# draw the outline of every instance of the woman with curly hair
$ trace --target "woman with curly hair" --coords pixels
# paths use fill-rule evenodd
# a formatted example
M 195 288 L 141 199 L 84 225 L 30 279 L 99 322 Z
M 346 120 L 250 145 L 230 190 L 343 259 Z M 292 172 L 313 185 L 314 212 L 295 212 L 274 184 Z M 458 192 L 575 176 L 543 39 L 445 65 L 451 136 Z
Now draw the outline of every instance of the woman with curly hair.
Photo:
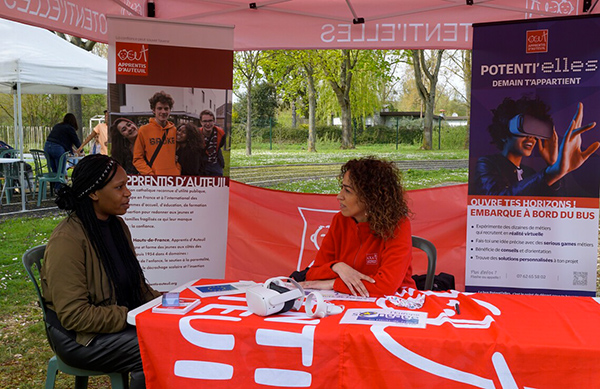
M 400 287 L 416 287 L 412 277 L 412 239 L 408 208 L 398 168 L 391 162 L 366 157 L 349 161 L 343 165 L 340 174 L 341 190 L 337 197 L 340 205 L 340 213 L 335 215 L 315 259 L 314 265 L 307 270 L 304 287 L 316 289 L 331 289 L 344 293 L 365 296 L 378 296 L 394 294 Z
M 196 125 L 190 122 L 178 125 L 176 136 L 177 147 L 176 151 L 177 161 L 181 167 L 181 175 L 188 176 L 194 176 L 203 175 L 203 168 L 204 140 L 203 136 Z
M 139 174 L 133 163 L 133 148 L 138 135 L 138 126 L 127 118 L 121 117 L 114 121 L 110 128 L 111 152 L 111 156 L 118 161 L 125 170 L 127 174 Z
M 43 297 L 47 307 L 48 334 L 54 351 L 65 362 L 74 367 L 105 372 L 131 373 L 130 388 L 145 388 L 145 382 L 137 336 L 135 327 L 129 326 L 126 321 L 128 311 L 135 308 L 160 295 L 147 284 L 140 265 L 136 257 L 130 233 L 125 223 L 119 216 L 125 214 L 128 208 L 131 194 L 126 185 L 127 175 L 116 160 L 101 154 L 95 154 L 83 158 L 74 168 L 71 187 L 66 185 L 60 189 L 56 202 L 59 208 L 69 211 L 68 216 L 55 228 L 47 244 L 41 273 Z

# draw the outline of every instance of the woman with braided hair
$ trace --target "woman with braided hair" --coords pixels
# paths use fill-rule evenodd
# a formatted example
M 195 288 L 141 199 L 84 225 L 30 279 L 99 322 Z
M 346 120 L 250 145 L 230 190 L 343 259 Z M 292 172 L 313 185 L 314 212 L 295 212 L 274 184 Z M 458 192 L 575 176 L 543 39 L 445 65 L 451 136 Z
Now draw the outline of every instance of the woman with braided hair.
M 144 388 L 145 384 L 138 342 L 135 328 L 128 325 L 126 321 L 128 311 L 158 296 L 157 292 L 148 285 L 136 257 L 130 233 L 125 223 L 119 216 L 127 212 L 131 193 L 127 188 L 127 175 L 116 160 L 101 154 L 84 157 L 76 166 L 72 175 L 72 186 L 64 186 L 60 189 L 56 202 L 60 209 L 68 210 L 68 216 L 54 230 L 47 245 L 41 272 L 43 296 L 48 309 L 47 318 L 51 343 L 56 354 L 69 365 L 80 368 L 106 372 L 131 373 L 131 388 Z
M 337 197 L 340 205 L 340 212 L 334 216 L 327 233 L 316 256 L 313 266 L 308 269 L 303 287 L 315 289 L 330 289 L 349 294 L 365 296 L 393 295 L 400 287 L 417 288 L 412 278 L 412 238 L 409 218 L 410 213 L 400 178 L 400 173 L 394 163 L 370 157 L 350 160 L 343 165 L 340 174 L 341 190 Z

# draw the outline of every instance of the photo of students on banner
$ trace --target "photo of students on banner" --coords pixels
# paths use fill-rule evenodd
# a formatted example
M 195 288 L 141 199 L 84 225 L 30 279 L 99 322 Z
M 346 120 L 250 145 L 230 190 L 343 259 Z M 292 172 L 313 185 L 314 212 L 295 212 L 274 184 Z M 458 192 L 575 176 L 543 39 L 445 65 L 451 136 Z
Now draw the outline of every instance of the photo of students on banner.
M 561 138 L 557 135 L 556 126 L 550 113 L 551 107 L 538 97 L 524 96 L 516 100 L 507 96 L 498 107 L 492 110 L 493 116 L 491 124 L 487 128 L 492 143 L 499 149 L 498 153 L 478 158 L 470 187 L 469 195 L 527 196 L 577 196 L 578 194 L 567 190 L 567 186 L 562 183 L 564 177 L 581 166 L 600 146 L 600 142 L 596 141 L 582 150 L 582 134 L 596 126 L 596 122 L 583 124 L 583 103 L 578 104 L 576 113 Z M 535 148 L 547 166 L 537 170 L 527 165 L 527 159 L 533 155 Z
M 111 156 L 118 161 L 125 170 L 128 175 L 135 174 L 139 174 L 133 163 L 133 150 L 138 134 L 138 125 L 132 121 L 124 117 L 115 118 L 112 122 L 109 133 L 109 140 L 111 144 Z
M 224 153 L 229 135 L 230 111 L 227 91 L 217 90 L 201 90 L 190 88 L 110 84 L 111 96 L 120 96 L 112 101 L 110 116 L 110 129 L 111 155 L 121 163 L 128 174 L 181 176 L 207 176 L 220 177 L 224 175 L 228 161 Z

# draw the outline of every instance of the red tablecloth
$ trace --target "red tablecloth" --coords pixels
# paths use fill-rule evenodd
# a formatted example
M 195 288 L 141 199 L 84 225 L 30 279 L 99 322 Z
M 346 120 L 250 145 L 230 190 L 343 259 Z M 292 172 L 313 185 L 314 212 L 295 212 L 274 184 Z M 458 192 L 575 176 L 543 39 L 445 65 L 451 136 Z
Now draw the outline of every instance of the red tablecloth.
M 590 297 L 565 297 L 425 292 L 427 296 L 423 309 L 428 315 L 426 329 L 373 325 L 339 324 L 343 314 L 312 320 L 302 312 L 260 318 L 249 312 L 243 295 L 203 298 L 200 306 L 184 316 L 152 313 L 150 309 L 138 315 L 136 321 L 148 388 L 215 388 L 248 387 L 375 388 L 451 387 L 456 388 L 576 388 L 598 387 L 600 380 L 600 330 L 600 302 Z M 340 301 L 347 308 L 374 309 L 392 305 L 380 299 L 379 303 Z M 457 300 L 460 304 L 460 316 L 452 307 Z M 181 296 L 190 297 L 196 296 L 190 291 L 184 291 Z

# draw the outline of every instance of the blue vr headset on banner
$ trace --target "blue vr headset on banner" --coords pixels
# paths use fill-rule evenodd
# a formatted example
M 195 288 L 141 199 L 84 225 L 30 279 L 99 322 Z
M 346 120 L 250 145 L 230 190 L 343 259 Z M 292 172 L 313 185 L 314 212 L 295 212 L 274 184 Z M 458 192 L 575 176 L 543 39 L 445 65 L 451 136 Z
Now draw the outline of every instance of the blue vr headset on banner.
M 543 121 L 532 116 L 524 114 L 518 114 L 509 121 L 509 130 L 511 134 L 518 136 L 532 136 L 538 138 L 547 139 L 551 138 L 553 131 L 553 125 L 551 122 Z

